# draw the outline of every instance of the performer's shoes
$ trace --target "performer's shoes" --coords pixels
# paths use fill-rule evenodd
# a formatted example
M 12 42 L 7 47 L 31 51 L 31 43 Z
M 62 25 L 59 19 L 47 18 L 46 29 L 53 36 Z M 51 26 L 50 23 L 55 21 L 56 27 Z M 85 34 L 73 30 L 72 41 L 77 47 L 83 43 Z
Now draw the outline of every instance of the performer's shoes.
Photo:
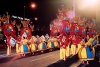
M 11 54 L 6 55 L 9 56 L 11 56 Z
M 25 57 L 25 54 L 22 55 Z
M 63 60 L 66 61 L 66 59 Z
M 89 65 L 89 62 L 87 60 L 86 64 Z
M 6 56 L 10 56 L 12 55 L 8 55 Z
M 32 55 L 34 55 L 34 52 L 32 52 Z
M 25 54 L 22 54 L 23 57 L 25 57 Z

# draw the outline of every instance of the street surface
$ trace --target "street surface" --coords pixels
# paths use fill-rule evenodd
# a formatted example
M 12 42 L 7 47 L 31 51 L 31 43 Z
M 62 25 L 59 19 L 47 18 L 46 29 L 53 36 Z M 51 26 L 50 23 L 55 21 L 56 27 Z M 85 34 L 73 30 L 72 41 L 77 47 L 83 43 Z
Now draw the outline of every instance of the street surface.
M 59 50 L 55 50 L 51 52 L 47 51 L 44 53 L 43 54 L 39 52 L 35 53 L 35 55 L 33 56 L 29 55 L 31 54 L 27 54 L 25 55 L 27 56 L 23 57 L 19 54 L 12 53 L 14 54 L 11 56 L 6 56 L 5 55 L 6 54 L 0 55 L 0 67 L 100 67 L 100 63 L 96 60 L 91 61 L 90 60 L 89 65 L 83 64 L 81 64 L 82 61 L 78 59 L 77 55 L 70 57 L 66 58 L 66 61 L 60 60 L 59 59 Z M 4 58 L 3 55 L 4 55 L 5 56 Z

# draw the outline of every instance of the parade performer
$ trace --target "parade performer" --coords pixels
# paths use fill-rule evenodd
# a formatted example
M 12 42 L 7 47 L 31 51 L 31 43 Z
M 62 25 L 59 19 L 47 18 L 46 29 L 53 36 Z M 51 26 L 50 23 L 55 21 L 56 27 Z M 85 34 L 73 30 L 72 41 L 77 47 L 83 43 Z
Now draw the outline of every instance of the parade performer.
M 51 48 L 51 37 L 49 37 L 49 39 L 47 41 L 47 48 Z
M 17 38 L 16 49 L 16 53 L 20 53 L 21 42 L 21 38 L 22 39 L 20 35 L 19 34 Z
M 28 41 L 26 37 L 23 37 L 22 42 L 21 48 L 21 52 L 22 56 L 25 56 L 25 52 L 28 52 L 28 46 L 27 45 Z
M 66 37 L 63 35 L 64 36 L 60 37 L 60 60 L 62 60 L 62 58 L 65 62 L 66 60 Z
M 11 55 L 11 47 L 14 47 L 16 43 L 16 40 L 10 35 L 11 36 L 7 37 L 7 55 Z
M 47 48 L 50 49 L 51 52 L 53 50 L 51 49 L 55 47 L 53 40 L 53 37 L 50 37 L 48 40 L 47 44 Z
M 76 22 L 75 27 L 74 32 L 75 30 L 75 35 L 77 35 L 78 37 L 79 33 L 79 26 Z
M 73 35 L 71 47 L 71 54 L 74 55 L 76 54 L 77 50 L 77 40 L 76 35 Z
M 91 26 L 89 29 L 89 36 L 90 38 L 93 37 L 93 28 Z
M 72 35 L 70 35 L 69 38 L 69 56 L 73 54 L 71 54 L 71 50 L 72 40 Z
M 69 35 L 70 33 L 70 24 L 68 20 L 64 20 L 62 21 L 63 27 L 64 31 L 63 29 L 64 34 L 65 34 Z
M 49 35 L 47 34 L 46 33 L 45 38 L 47 44 L 48 38 L 49 40 Z
M 39 50 L 43 53 L 46 48 L 46 43 L 44 42 L 45 41 L 40 38 L 39 41 L 38 50 Z
M 54 48 L 58 48 L 59 47 L 58 42 L 56 37 L 54 37 L 53 40 L 54 44 Z
M 81 36 L 78 36 L 78 40 L 77 38 L 78 42 L 77 47 L 77 53 L 79 50 L 85 42 L 83 41 Z
M 94 56 L 95 52 L 94 47 L 92 47 L 92 43 L 90 42 L 93 40 L 86 42 L 83 46 L 78 52 L 78 55 L 79 59 L 83 60 L 82 64 L 83 63 L 84 64 L 86 60 L 86 64 L 90 64 L 88 62 L 88 60 L 94 60 Z
M 10 40 L 12 37 L 11 36 L 7 38 L 7 55 L 10 56 L 11 54 L 11 49 Z
M 71 36 L 75 35 L 75 23 L 71 23 L 70 31 L 70 35 L 73 35 Z
M 86 37 L 86 30 L 84 24 L 80 24 L 79 27 L 79 34 L 84 37 Z
M 7 55 L 11 55 L 11 46 L 14 47 L 15 46 L 15 42 L 16 43 L 14 38 L 16 37 L 15 33 L 16 33 L 14 29 L 14 26 L 12 24 L 6 23 L 2 26 L 2 28 L 3 32 L 7 39 Z
M 70 44 L 71 42 L 69 40 L 69 36 L 67 36 L 66 39 L 66 57 L 68 57 L 70 55 L 69 50 Z
M 36 43 L 36 41 L 34 36 L 33 35 L 29 41 L 30 43 L 29 48 L 30 46 L 30 50 L 34 56 L 34 52 L 37 50 L 36 46 L 37 48 Z

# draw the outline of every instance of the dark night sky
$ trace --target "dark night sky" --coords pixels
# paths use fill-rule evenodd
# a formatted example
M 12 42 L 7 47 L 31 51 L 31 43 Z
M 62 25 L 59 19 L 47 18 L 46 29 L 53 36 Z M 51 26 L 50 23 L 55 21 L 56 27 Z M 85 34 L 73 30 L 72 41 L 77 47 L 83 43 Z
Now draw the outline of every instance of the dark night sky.
M 25 13 L 26 11 L 25 16 L 28 18 L 33 18 L 38 17 L 39 20 L 37 20 L 42 22 L 40 23 L 48 23 L 54 19 L 55 17 L 56 19 L 57 9 L 63 4 L 67 7 L 69 8 L 69 5 L 71 8 L 72 2 L 74 0 L 0 0 L 0 13 L 1 15 L 5 13 L 7 11 L 8 11 L 10 15 L 14 15 L 23 17 L 24 15 L 24 5 L 29 8 L 26 8 Z M 36 4 L 36 8 L 34 9 L 33 9 L 30 7 L 29 7 L 32 2 Z
M 0 0 L 0 13 L 1 15 L 5 13 L 7 11 L 8 11 L 10 15 L 20 16 L 23 17 L 24 15 L 24 5 L 29 8 L 26 8 L 25 13 L 25 17 L 30 18 L 38 17 L 39 24 L 40 23 L 44 24 L 43 23 L 47 24 L 51 22 L 55 17 L 56 19 L 57 10 L 60 6 L 62 4 L 66 4 L 70 3 L 65 0 Z M 36 3 L 36 7 L 37 8 L 33 9 L 29 7 L 32 2 L 35 3 Z

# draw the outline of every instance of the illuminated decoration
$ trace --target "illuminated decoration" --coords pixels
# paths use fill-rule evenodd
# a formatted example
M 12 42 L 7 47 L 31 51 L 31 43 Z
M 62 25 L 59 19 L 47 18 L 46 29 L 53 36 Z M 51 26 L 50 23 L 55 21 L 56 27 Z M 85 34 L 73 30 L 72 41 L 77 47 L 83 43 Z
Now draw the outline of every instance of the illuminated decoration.
M 75 29 L 75 33 L 78 33 L 79 31 L 79 27 L 77 23 L 76 22 Z
M 85 36 L 86 32 L 85 26 L 82 24 L 79 25 L 79 29 L 80 33 L 79 31 L 80 35 Z
M 12 18 L 17 18 L 17 16 L 12 15 Z
M 23 18 L 23 17 L 16 16 L 12 15 L 12 18 L 23 20 Z M 31 19 L 25 18 L 24 18 L 27 22 L 28 21 Z
M 30 28 L 28 27 L 23 27 L 20 31 L 20 36 L 29 38 L 29 40 L 32 36 L 32 32 Z
M 15 32 L 14 27 L 13 25 L 8 23 L 9 24 L 4 24 L 2 28 L 3 31 L 5 36 L 8 37 L 11 35 L 13 37 L 15 37 L 16 30 Z

